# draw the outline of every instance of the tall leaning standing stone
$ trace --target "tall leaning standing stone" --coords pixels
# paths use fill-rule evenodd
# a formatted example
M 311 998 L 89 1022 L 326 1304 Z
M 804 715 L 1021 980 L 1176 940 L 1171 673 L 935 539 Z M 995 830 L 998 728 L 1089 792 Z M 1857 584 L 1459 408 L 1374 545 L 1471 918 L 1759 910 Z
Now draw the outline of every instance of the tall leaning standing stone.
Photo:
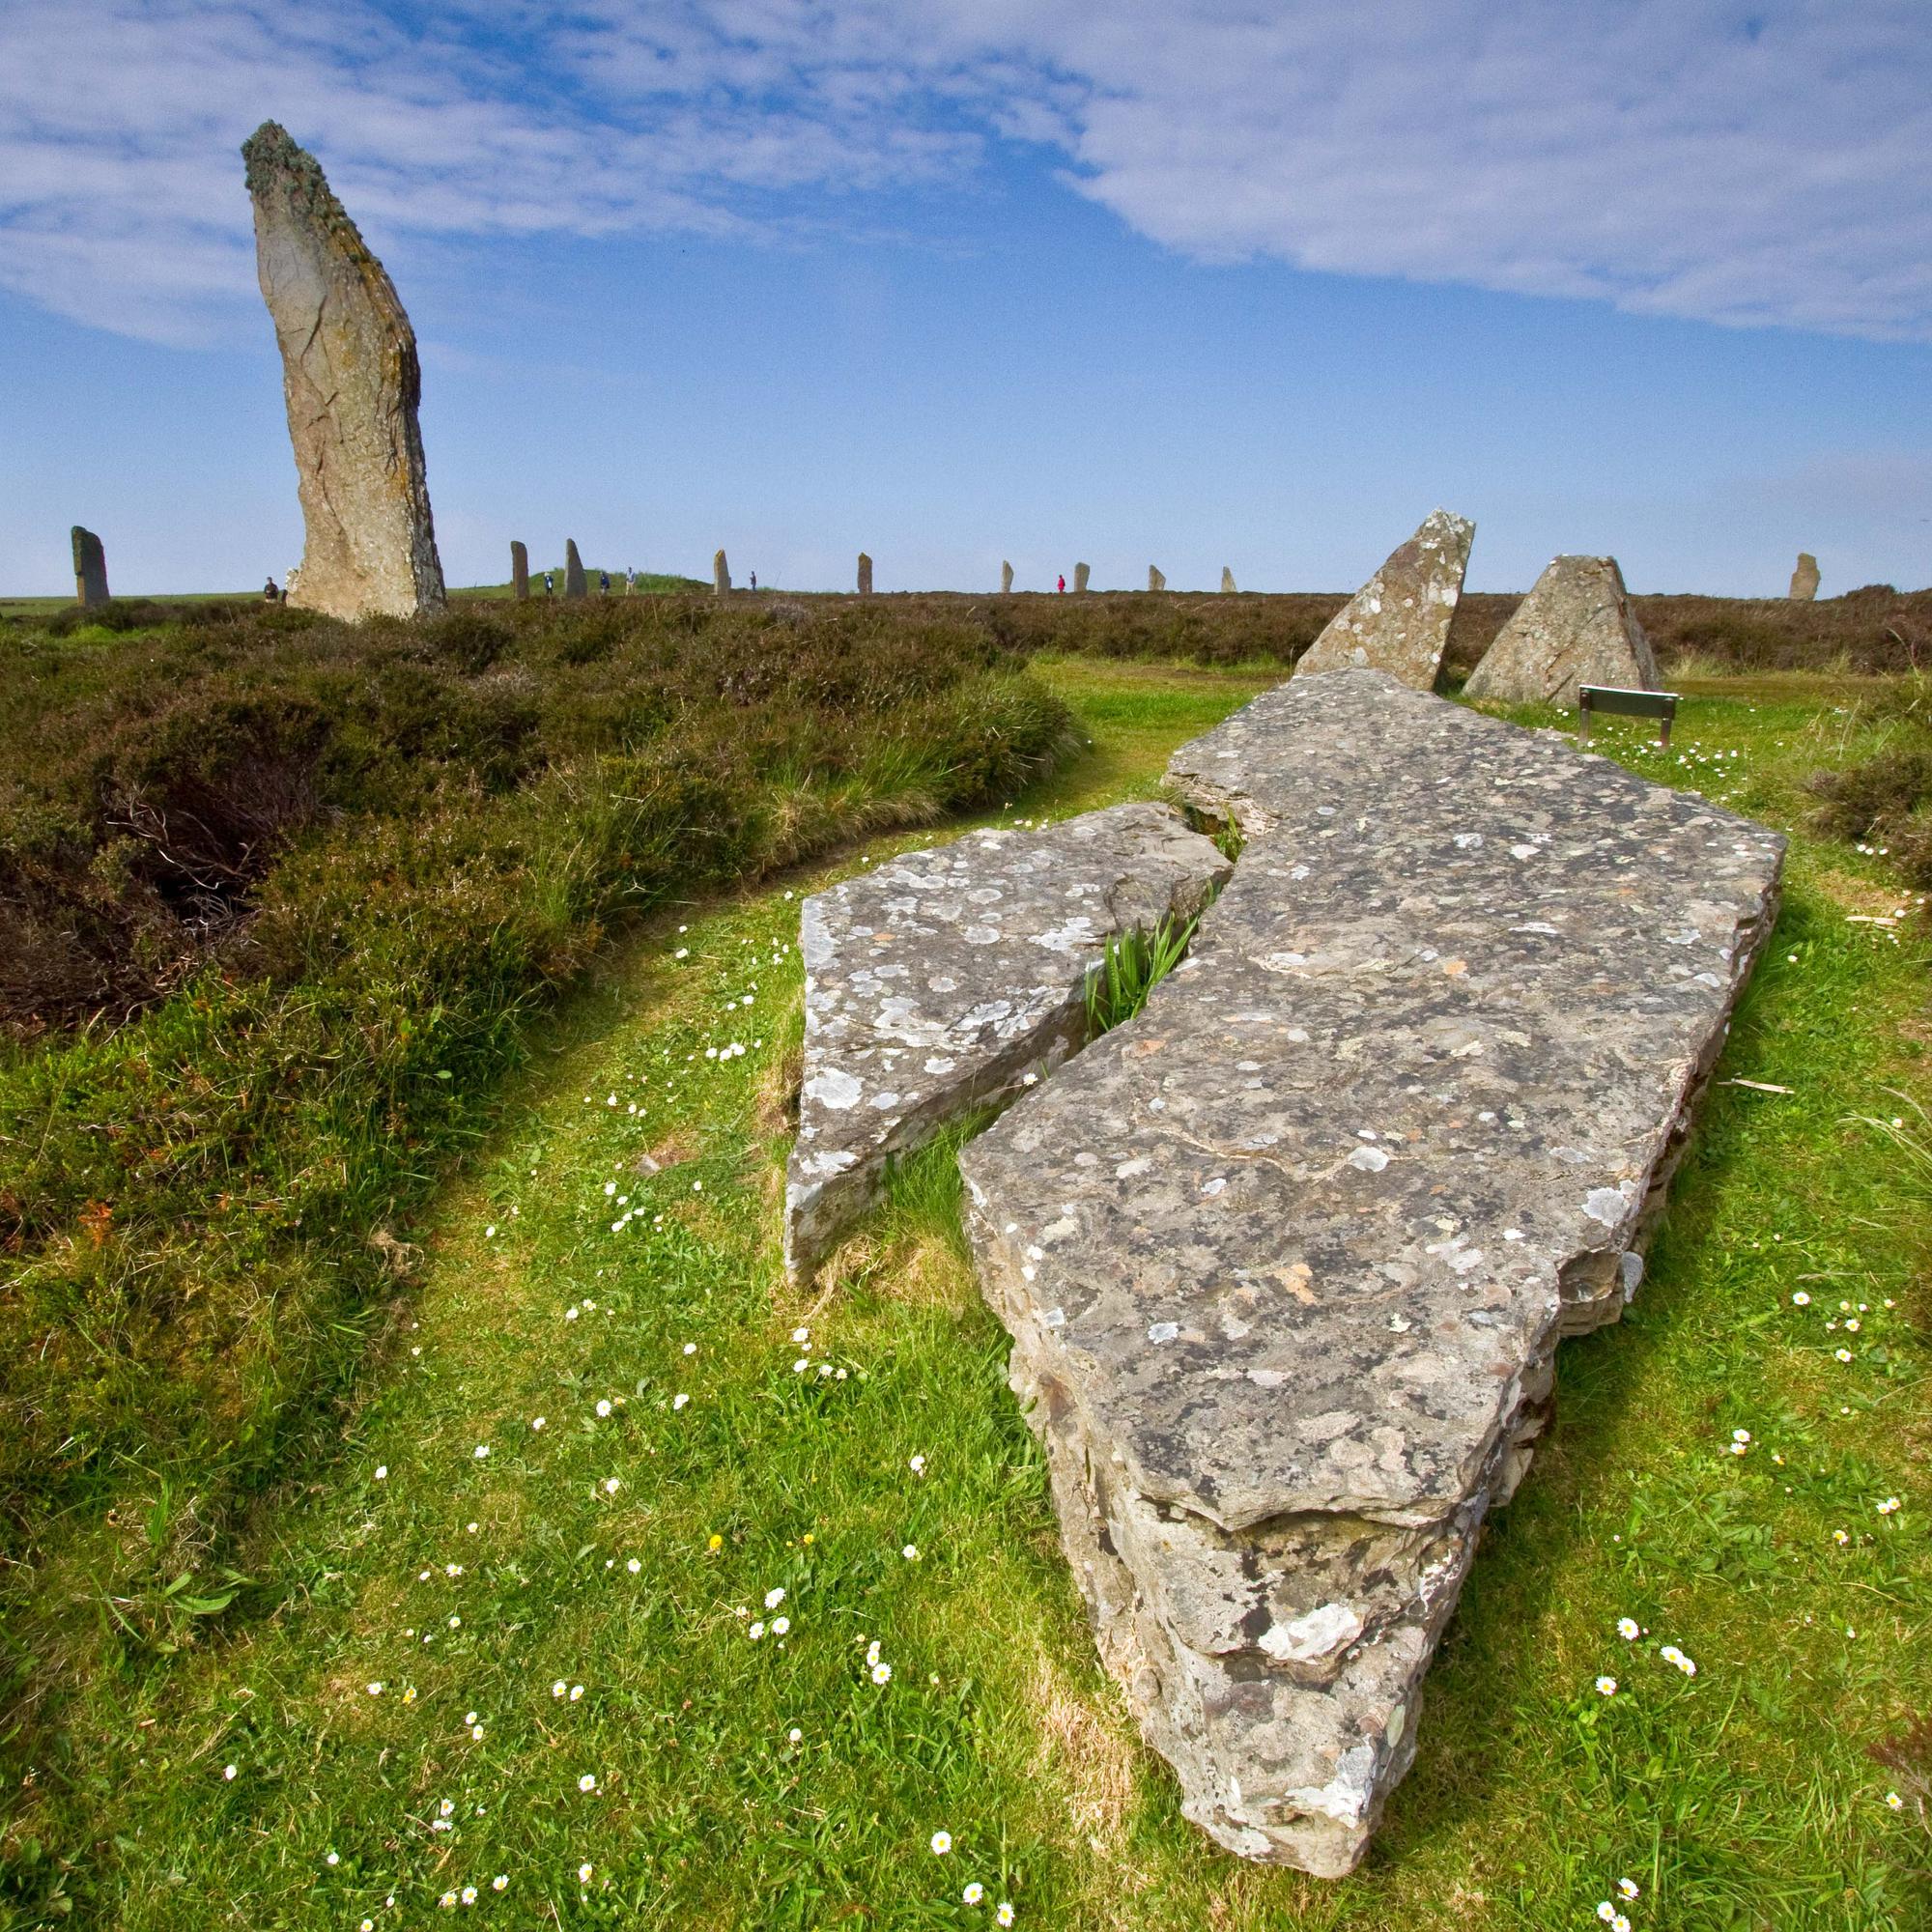
M 1474 524 L 1437 508 L 1422 524 L 1325 628 L 1294 667 L 1295 676 L 1351 667 L 1384 670 L 1406 685 L 1428 692 L 1435 688 L 1451 623 L 1459 601 L 1474 531 Z
M 511 544 L 512 579 L 514 596 L 520 600 L 528 598 L 529 590 L 527 550 L 523 541 L 513 540 Z
M 254 214 L 259 279 L 282 354 L 285 398 L 305 526 L 305 544 L 294 604 L 351 620 L 376 614 L 411 616 L 442 609 L 446 594 L 435 539 L 418 419 L 421 381 L 415 337 L 392 283 L 329 187 L 320 166 L 277 123 L 265 122 L 242 147 Z
M 77 603 L 84 608 L 108 603 L 110 595 L 106 576 L 103 545 L 97 534 L 80 526 L 71 526 L 71 543 Z
M 726 554 L 721 547 L 714 554 L 714 593 L 721 596 L 728 594 L 732 587 Z
M 1236 590 L 1236 585 L 1231 568 L 1224 566 L 1221 576 L 1220 589 L 1223 594 L 1234 594 Z
M 587 585 L 584 571 L 579 551 L 574 539 L 567 539 L 566 546 L 564 596 L 568 599 L 583 599 L 587 594 Z
M 1816 557 L 1810 553 L 1800 553 L 1789 585 L 1789 599 L 1797 601 L 1815 601 L 1821 579 Z
M 1632 611 L 1619 566 L 1613 557 L 1565 555 L 1554 558 L 1493 641 L 1464 687 L 1463 696 L 1512 703 L 1547 703 L 1576 709 L 1580 684 L 1657 690 L 1660 675 L 1648 639 Z
M 1013 582 L 1013 567 L 1009 561 L 1003 561 L 1001 569 L 1001 582 L 1000 587 L 1002 594 L 1011 594 Z
M 1074 574 L 1074 589 L 1076 593 L 1085 593 L 1089 590 L 1090 567 L 1086 562 L 1076 562 Z
M 1151 564 L 1149 568 L 1149 576 L 1148 588 L 1151 593 L 1164 591 L 1166 584 L 1164 574 L 1155 566 Z
M 872 594 L 872 560 L 869 554 L 860 552 L 857 560 L 857 595 L 866 596 Z

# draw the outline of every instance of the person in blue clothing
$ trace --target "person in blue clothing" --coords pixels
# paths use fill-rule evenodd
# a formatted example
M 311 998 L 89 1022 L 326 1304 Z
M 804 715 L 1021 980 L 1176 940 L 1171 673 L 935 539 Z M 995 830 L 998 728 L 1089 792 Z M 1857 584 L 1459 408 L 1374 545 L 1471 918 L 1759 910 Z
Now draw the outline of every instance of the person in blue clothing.
M 554 574 L 550 571 L 546 571 L 543 576 L 544 590 L 546 597 L 554 596 Z
M 608 596 L 611 586 L 611 580 L 608 570 L 599 570 L 599 582 L 600 594 Z

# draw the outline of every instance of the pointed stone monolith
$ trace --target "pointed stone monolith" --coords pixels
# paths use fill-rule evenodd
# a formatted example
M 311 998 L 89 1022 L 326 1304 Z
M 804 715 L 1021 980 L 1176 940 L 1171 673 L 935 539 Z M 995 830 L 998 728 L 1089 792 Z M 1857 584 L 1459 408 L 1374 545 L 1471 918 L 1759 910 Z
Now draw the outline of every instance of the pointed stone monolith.
M 1350 667 L 1382 669 L 1414 689 L 1434 691 L 1461 591 L 1474 531 L 1474 524 L 1437 508 L 1332 620 L 1294 666 L 1295 676 Z
M 77 602 L 81 607 L 92 607 L 107 603 L 110 597 L 104 562 L 104 550 L 99 536 L 80 526 L 71 526 L 71 544 Z
M 1003 561 L 1001 572 L 1001 594 L 1010 594 L 1013 586 L 1013 567 L 1009 561 Z
M 1231 568 L 1224 566 L 1221 576 L 1220 589 L 1222 593 L 1231 594 L 1236 592 L 1236 586 Z
M 513 594 L 518 599 L 526 599 L 529 593 L 527 549 L 522 541 L 513 540 L 510 547 L 511 551 Z
M 858 554 L 857 565 L 857 595 L 869 596 L 872 592 L 872 560 L 868 554 L 862 552 Z
M 1150 564 L 1149 569 L 1148 588 L 1150 592 L 1165 591 L 1166 583 L 1165 576 L 1156 566 Z
M 1086 593 L 1089 587 L 1090 566 L 1084 562 L 1076 562 L 1074 573 L 1074 589 L 1076 593 Z
M 1814 601 L 1820 584 L 1820 571 L 1815 556 L 1808 553 L 1800 553 L 1789 585 L 1789 598 L 1798 601 Z
M 1648 690 L 1659 688 L 1658 669 L 1649 640 L 1633 612 L 1618 564 L 1611 557 L 1566 555 L 1553 559 L 1494 639 L 1463 689 L 1463 696 L 1509 703 L 1546 703 L 1575 709 L 1579 684 Z
M 587 595 L 587 583 L 580 554 L 574 540 L 567 540 L 566 547 L 564 594 L 567 599 L 582 599 Z
M 242 148 L 253 209 L 260 285 L 274 325 L 283 363 L 285 400 L 305 526 L 305 545 L 293 604 L 350 620 L 376 614 L 412 616 L 444 607 L 444 582 L 436 546 L 418 419 L 421 379 L 414 333 L 389 277 L 331 191 L 318 162 L 274 122 L 265 122 Z
M 731 589 L 731 580 L 725 551 L 721 548 L 714 554 L 714 595 L 726 595 Z

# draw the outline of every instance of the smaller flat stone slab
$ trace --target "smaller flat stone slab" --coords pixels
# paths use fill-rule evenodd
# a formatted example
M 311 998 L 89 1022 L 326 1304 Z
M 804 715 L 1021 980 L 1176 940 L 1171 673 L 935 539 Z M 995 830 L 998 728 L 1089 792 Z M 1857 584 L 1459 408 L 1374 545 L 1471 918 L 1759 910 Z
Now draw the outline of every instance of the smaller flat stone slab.
M 1163 805 L 1129 803 L 1034 832 L 989 830 L 904 858 L 805 900 L 801 923 L 806 980 L 805 1054 L 798 1134 L 788 1162 L 784 1220 L 785 1265 L 795 1279 L 808 1275 L 880 1193 L 889 1161 L 921 1146 L 945 1122 L 975 1107 L 1011 1095 L 1083 1043 L 1086 982 L 1116 934 L 1198 913 L 1232 868 L 1219 850 Z
M 1509 703 L 1548 703 L 1576 710 L 1580 684 L 1647 691 L 1659 689 L 1659 673 L 1650 642 L 1632 611 L 1621 571 L 1614 557 L 1564 554 L 1552 560 L 1491 645 L 1463 689 L 1464 697 Z
M 1460 598 L 1474 533 L 1473 523 L 1438 508 L 1388 557 L 1377 573 L 1334 617 L 1294 666 L 1295 676 L 1350 668 L 1380 669 L 1415 690 L 1435 691 L 1449 632 Z

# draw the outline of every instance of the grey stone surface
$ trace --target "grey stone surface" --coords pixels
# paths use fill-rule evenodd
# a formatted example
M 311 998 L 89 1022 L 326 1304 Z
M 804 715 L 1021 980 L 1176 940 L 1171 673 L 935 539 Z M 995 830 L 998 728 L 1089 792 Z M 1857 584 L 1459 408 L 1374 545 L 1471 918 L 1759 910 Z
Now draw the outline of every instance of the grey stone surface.
M 1414 689 L 1432 692 L 1437 683 L 1442 656 L 1460 596 L 1474 532 L 1474 524 L 1437 508 L 1331 621 L 1293 668 L 1296 676 L 1352 667 L 1384 670 Z
M 799 1128 L 787 1170 L 783 1238 L 787 1269 L 806 1277 L 878 1194 L 889 1159 L 922 1146 L 948 1119 L 1014 1092 L 1079 1046 L 1085 1031 L 1085 981 L 1113 935 L 1198 910 L 1230 867 L 1219 851 L 1164 806 L 1130 803 L 1033 832 L 988 830 L 901 859 L 806 900 L 800 921 L 807 980 L 805 1048 Z
M 1090 566 L 1084 562 L 1076 562 L 1074 573 L 1074 591 L 1082 594 L 1089 589 Z
M 872 594 L 872 557 L 862 551 L 857 557 L 857 595 L 866 596 Z
M 104 559 L 104 549 L 99 536 L 82 526 L 71 526 L 71 535 L 77 603 L 85 608 L 107 603 L 110 597 Z
M 1001 579 L 1000 589 L 1003 594 L 1009 594 L 1012 591 L 1013 580 L 1013 567 L 1009 561 L 1003 561 L 1001 568 Z
M 528 560 L 526 543 L 519 540 L 512 540 L 510 547 L 511 554 L 513 593 L 516 599 L 527 599 L 529 592 Z
M 1221 592 L 1231 594 L 1236 592 L 1236 585 L 1231 568 L 1224 566 L 1221 576 L 1220 586 Z
M 1808 553 L 1800 553 L 1789 585 L 1789 598 L 1798 601 L 1814 601 L 1821 582 L 1818 564 L 1815 556 Z
M 587 596 L 587 583 L 584 570 L 578 548 L 574 540 L 567 540 L 564 575 L 564 596 L 568 599 L 582 599 Z
M 330 189 L 319 164 L 275 123 L 266 122 L 242 146 L 256 236 L 258 275 L 282 355 L 286 406 L 305 527 L 304 549 L 291 604 L 352 620 L 374 614 L 411 616 L 442 609 L 446 597 L 434 531 L 418 418 L 421 380 L 416 338 L 390 279 Z
M 724 595 L 731 590 L 731 580 L 725 551 L 721 548 L 714 554 L 714 594 Z
M 1616 1319 L 1641 1275 L 1640 1249 L 1751 963 L 1774 919 L 1783 841 L 1771 833 L 1542 733 L 1525 732 L 1364 670 L 1339 670 L 1269 692 L 1177 756 L 1170 774 L 1187 795 L 1248 834 L 1232 881 L 1204 918 L 1191 952 L 1132 1020 L 1096 1040 L 963 1151 L 970 1234 L 983 1290 L 1013 1338 L 1009 1377 L 1045 1446 L 1067 1552 L 1090 1605 L 1102 1656 L 1181 1784 L 1184 1813 L 1233 1852 L 1334 1877 L 1353 1868 L 1414 1751 L 1422 1677 L 1459 1593 L 1485 1512 L 1510 1495 L 1548 1417 L 1557 1340 Z
M 1621 571 L 1613 557 L 1562 555 L 1553 559 L 1492 643 L 1463 689 L 1463 696 L 1513 703 L 1547 702 L 1575 710 L 1579 684 L 1648 690 L 1660 689 L 1659 673 L 1650 642 L 1631 609 Z
M 1148 588 L 1150 592 L 1165 591 L 1166 583 L 1165 576 L 1156 566 L 1150 564 L 1149 569 Z

